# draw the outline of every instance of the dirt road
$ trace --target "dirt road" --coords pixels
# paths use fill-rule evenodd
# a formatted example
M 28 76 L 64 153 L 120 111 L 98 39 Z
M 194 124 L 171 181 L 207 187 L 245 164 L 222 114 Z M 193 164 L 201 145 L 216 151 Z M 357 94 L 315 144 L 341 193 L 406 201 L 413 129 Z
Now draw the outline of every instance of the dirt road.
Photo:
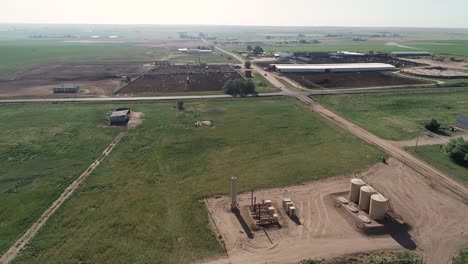
M 414 146 L 416 145 L 416 140 L 418 146 L 429 145 L 445 144 L 451 139 L 460 138 L 460 137 L 466 140 L 468 140 L 468 134 L 460 134 L 462 135 L 458 135 L 450 137 L 443 136 L 431 137 L 425 136 L 418 138 L 420 139 L 416 139 L 401 141 L 392 141 L 393 144 L 401 147 Z
M 65 201 L 73 194 L 76 189 L 78 189 L 83 182 L 100 164 L 112 151 L 122 138 L 126 135 L 127 131 L 123 131 L 116 136 L 113 140 L 106 148 L 102 153 L 100 157 L 93 162 L 77 179 L 68 186 L 57 200 L 52 203 L 52 204 L 40 217 L 26 232 L 26 233 L 11 246 L 5 254 L 0 257 L 0 263 L 5 264 L 10 263 L 37 233 L 45 224 L 48 220 Z
M 384 140 L 376 136 L 364 129 L 345 119 L 315 102 L 306 96 L 300 96 L 299 99 L 304 102 L 310 105 L 312 110 L 318 113 L 325 118 L 356 135 L 366 141 L 379 147 L 391 156 L 397 159 L 417 171 L 439 190 L 460 200 L 466 204 L 468 201 L 468 190 L 461 184 L 419 159 L 413 156 L 398 146 L 394 145 L 391 141 Z
M 454 221 L 468 227 L 468 210 L 467 206 L 468 200 L 468 191 L 464 186 L 438 170 L 421 160 L 404 151 L 401 146 L 393 142 L 382 139 L 331 111 L 317 103 L 306 94 L 298 92 L 290 91 L 275 79 L 270 82 L 281 89 L 288 95 L 296 97 L 299 100 L 310 106 L 311 109 L 326 119 L 359 137 L 367 142 L 377 146 L 406 166 L 413 172 L 404 176 L 408 179 L 400 178 L 403 184 L 396 186 L 390 184 L 386 186 L 382 183 L 382 189 L 386 190 L 386 193 L 395 194 L 391 196 L 397 199 L 406 197 L 407 201 L 404 211 L 410 214 L 412 210 L 418 211 L 418 215 L 414 216 L 414 219 L 418 219 L 414 224 L 415 232 L 420 235 L 421 246 L 428 257 L 428 264 L 434 264 L 447 263 L 454 251 L 467 244 L 468 238 L 464 234 L 468 230 L 463 230 L 458 234 L 459 230 L 450 227 L 455 225 L 449 214 L 444 220 L 434 222 L 428 219 L 428 213 L 433 212 L 438 212 L 433 208 L 428 208 L 416 203 L 407 203 L 412 200 L 411 195 L 399 196 L 399 188 L 407 186 L 408 182 L 418 182 L 430 187 L 430 191 L 426 192 L 422 190 L 413 189 L 420 195 L 420 200 L 428 199 L 432 200 L 434 196 L 440 199 L 440 206 L 445 206 L 449 202 L 454 204 L 454 211 L 459 211 L 463 213 L 463 217 Z M 441 227 L 443 231 L 439 232 L 432 231 L 438 235 L 431 235 L 432 223 L 433 224 Z M 218 49 L 228 54 L 237 58 L 241 63 L 245 61 L 242 57 L 219 48 Z M 454 233 L 462 236 L 462 238 L 453 240 Z M 438 215 L 431 213 L 430 217 L 435 217 Z M 444 241 L 447 241 L 447 247 L 443 246 Z M 261 74 L 264 70 L 257 68 Z M 391 176 L 389 183 L 393 183 Z M 442 228 L 445 224 L 447 228 Z M 378 177 L 374 179 L 382 179 Z
M 381 169 L 376 169 L 374 173 L 369 173 L 364 176 L 364 180 L 372 185 L 380 192 L 390 198 L 391 203 L 394 208 L 412 228 L 410 231 L 411 236 L 416 240 L 418 247 L 422 249 L 426 256 L 428 264 L 436 264 L 449 263 L 454 252 L 466 246 L 468 241 L 468 210 L 467 205 L 441 191 L 430 181 L 423 177 L 416 171 L 404 164 L 396 160 L 390 159 L 388 165 L 380 165 Z

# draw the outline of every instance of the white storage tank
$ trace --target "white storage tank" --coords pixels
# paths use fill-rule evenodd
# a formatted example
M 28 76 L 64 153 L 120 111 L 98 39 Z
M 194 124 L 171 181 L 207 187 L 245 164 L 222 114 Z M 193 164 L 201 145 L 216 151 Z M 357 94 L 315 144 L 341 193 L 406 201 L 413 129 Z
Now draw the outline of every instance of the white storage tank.
M 268 206 L 268 212 L 270 216 L 273 216 L 275 212 L 275 208 L 270 206 L 269 208 Z
M 375 189 L 370 186 L 369 186 L 365 185 L 367 186 L 362 186 L 360 190 L 359 203 L 359 207 L 363 210 L 369 210 L 370 204 L 371 195 L 372 195 L 376 193 Z
M 360 188 L 367 184 L 362 180 L 357 178 L 353 178 L 352 180 L 351 178 L 350 191 L 350 200 L 353 202 L 358 203 L 359 201 L 360 192 Z
M 388 209 L 388 199 L 381 194 L 377 193 L 372 195 L 371 196 L 369 214 L 370 217 L 375 220 L 380 220 L 384 218 L 386 213 Z

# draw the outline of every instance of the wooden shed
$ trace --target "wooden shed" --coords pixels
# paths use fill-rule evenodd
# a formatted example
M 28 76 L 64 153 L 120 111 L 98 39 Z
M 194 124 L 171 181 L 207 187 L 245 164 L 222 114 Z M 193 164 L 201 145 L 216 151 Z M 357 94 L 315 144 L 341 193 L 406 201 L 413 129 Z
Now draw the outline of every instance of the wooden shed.
M 109 116 L 110 125 L 125 125 L 128 123 L 130 116 L 130 108 L 118 108 L 114 110 Z

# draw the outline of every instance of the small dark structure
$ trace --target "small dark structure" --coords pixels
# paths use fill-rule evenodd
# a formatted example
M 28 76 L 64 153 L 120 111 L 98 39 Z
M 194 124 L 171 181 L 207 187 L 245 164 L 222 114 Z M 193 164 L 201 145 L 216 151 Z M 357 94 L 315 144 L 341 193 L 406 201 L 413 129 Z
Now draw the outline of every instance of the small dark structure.
M 78 93 L 79 91 L 79 86 L 76 86 L 74 83 L 73 86 L 66 86 L 62 84 L 61 87 L 54 87 L 53 90 L 54 93 Z
M 465 116 L 461 115 L 463 116 L 459 116 L 456 121 L 456 127 L 461 128 L 467 130 L 468 130 L 468 116 Z
M 118 108 L 114 110 L 109 116 L 110 125 L 125 125 L 128 123 L 130 116 L 130 108 Z
M 252 70 L 248 69 L 246 69 L 245 72 L 245 76 L 248 78 L 252 78 Z

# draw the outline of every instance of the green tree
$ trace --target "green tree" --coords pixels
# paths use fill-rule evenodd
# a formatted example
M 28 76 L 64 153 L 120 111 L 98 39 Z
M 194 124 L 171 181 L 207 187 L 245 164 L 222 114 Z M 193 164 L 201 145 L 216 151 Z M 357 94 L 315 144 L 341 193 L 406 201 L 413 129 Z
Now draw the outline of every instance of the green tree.
M 246 48 L 247 51 L 252 51 L 253 49 L 251 45 L 248 45 Z
M 257 95 L 257 93 L 255 89 L 255 85 L 251 80 L 237 79 L 233 79 L 235 80 L 230 80 L 225 83 L 223 87 L 224 92 L 232 96 L 245 96 L 250 94 L 251 95 Z
M 177 103 L 177 108 L 180 110 L 184 110 L 184 101 L 182 100 L 178 100 Z
M 253 49 L 253 53 L 256 55 L 258 55 L 264 52 L 263 48 L 259 46 L 257 46 Z
M 246 69 L 250 69 L 251 67 L 251 62 L 247 60 L 248 61 L 245 61 L 244 65 Z
M 441 124 L 436 121 L 438 120 L 432 119 L 427 123 L 425 124 L 425 128 L 430 131 L 433 132 L 434 132 L 438 131 L 441 125 Z
M 458 138 L 456 139 L 451 139 L 443 148 L 444 151 L 448 154 L 451 159 L 457 162 L 468 166 L 468 142 L 467 142 L 462 138 Z

